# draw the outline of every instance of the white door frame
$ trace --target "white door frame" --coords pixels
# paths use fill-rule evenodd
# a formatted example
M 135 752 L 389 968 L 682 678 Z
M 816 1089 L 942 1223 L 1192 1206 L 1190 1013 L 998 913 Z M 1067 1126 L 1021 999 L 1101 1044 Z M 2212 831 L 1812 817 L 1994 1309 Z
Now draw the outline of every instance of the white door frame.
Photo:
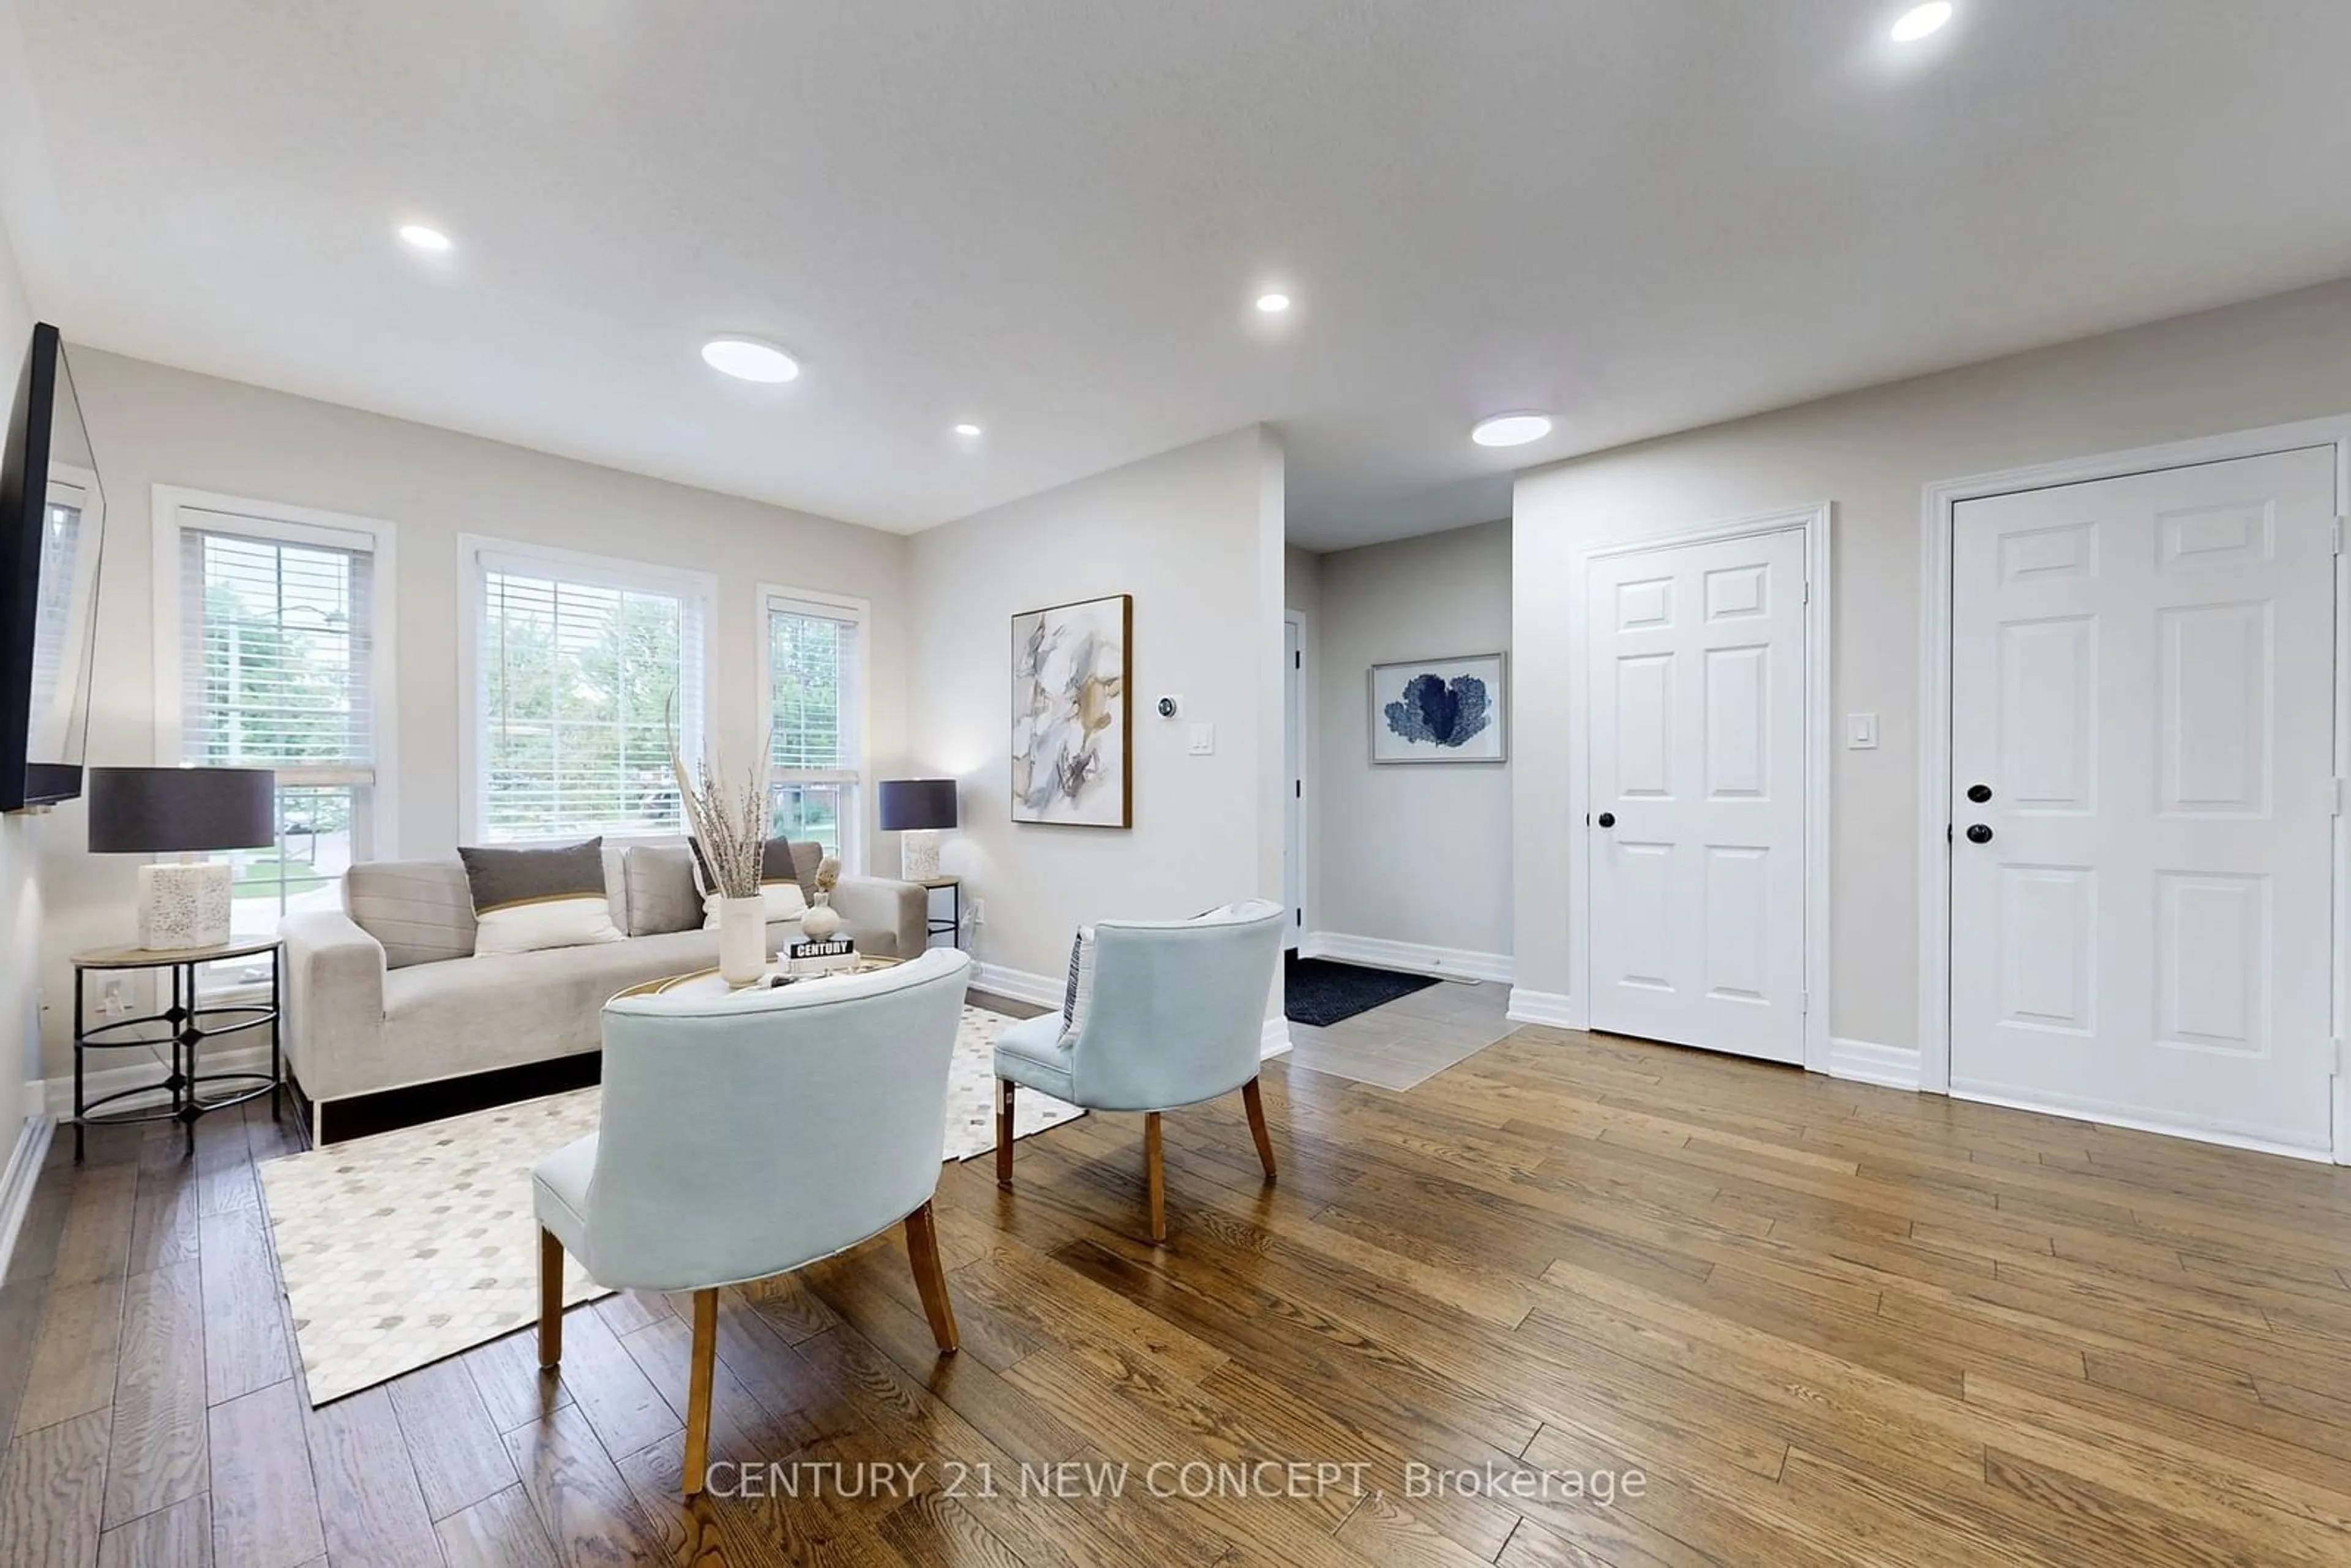
M 1582 549 L 1570 562 L 1569 600 L 1579 625 L 1585 620 L 1593 565 L 1603 559 L 1797 529 L 1803 534 L 1807 587 L 1804 622 L 1806 664 L 1803 727 L 1805 738 L 1804 958 L 1805 992 L 1803 1065 L 1810 1072 L 1829 1071 L 1831 1024 L 1830 862 L 1832 616 L 1831 568 L 1832 503 L 1825 501 L 1655 536 L 1610 541 Z M 1591 673 L 1588 630 L 1569 641 L 1569 791 L 1567 826 L 1576 851 L 1570 855 L 1569 995 L 1565 1028 L 1589 1029 L 1592 989 L 1589 934 L 1591 926 L 1589 730 Z
M 1296 851 L 1297 910 L 1290 935 L 1289 947 L 1301 952 L 1311 924 L 1304 918 L 1311 903 L 1311 827 L 1310 814 L 1311 793 L 1306 787 L 1312 769 L 1313 749 L 1311 743 L 1316 732 L 1312 708 L 1313 690 L 1304 661 L 1309 646 L 1307 616 L 1301 611 L 1284 610 L 1285 625 L 1296 630 L 1297 664 L 1283 672 L 1286 697 L 1294 691 L 1298 723 L 1295 739 L 1297 824 Z
M 1919 799 L 1919 1013 L 1920 1088 L 1949 1094 L 1950 1072 L 1950 861 L 1949 790 L 1950 762 L 1953 513 L 1959 502 L 1994 496 L 2319 446 L 2334 448 L 2338 516 L 2351 505 L 2351 414 L 2220 434 L 1930 483 L 1923 488 Z M 2334 1082 L 2334 1158 L 2351 1165 L 2351 1094 L 2346 1094 L 2342 1045 L 2347 986 L 2346 934 L 2351 934 L 2345 819 L 2338 813 L 2334 834 L 2333 1021 L 2337 1069 Z M 2339 519 L 2335 590 L 2335 768 L 2338 779 L 2351 773 L 2351 559 L 2342 553 Z

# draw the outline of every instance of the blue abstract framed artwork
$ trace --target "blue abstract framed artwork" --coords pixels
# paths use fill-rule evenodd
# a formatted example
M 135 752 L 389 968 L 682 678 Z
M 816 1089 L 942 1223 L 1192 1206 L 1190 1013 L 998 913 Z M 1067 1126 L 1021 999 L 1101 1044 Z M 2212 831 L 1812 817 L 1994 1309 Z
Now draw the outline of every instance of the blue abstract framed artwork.
M 1370 671 L 1370 727 L 1374 763 L 1498 763 L 1507 760 L 1505 654 L 1488 654 L 1375 664 Z

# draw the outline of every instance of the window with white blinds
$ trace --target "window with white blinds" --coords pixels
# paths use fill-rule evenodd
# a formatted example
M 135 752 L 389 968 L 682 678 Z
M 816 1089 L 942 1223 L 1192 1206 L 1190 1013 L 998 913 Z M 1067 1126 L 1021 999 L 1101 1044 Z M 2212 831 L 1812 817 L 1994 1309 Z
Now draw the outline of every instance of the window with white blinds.
M 478 548 L 473 550 L 478 631 L 475 743 L 476 831 L 484 842 L 679 833 L 684 821 L 671 765 L 672 726 L 689 757 L 699 753 L 703 719 L 705 589 L 701 580 L 627 563 Z
M 769 741 L 769 781 L 773 832 L 793 840 L 812 840 L 850 863 L 855 863 L 864 760 L 862 727 L 863 607 L 855 603 L 797 597 L 787 590 L 766 594 Z
M 287 912 L 337 906 L 339 880 L 353 861 L 375 854 L 378 736 L 376 537 L 184 507 L 176 510 L 181 759 L 196 766 L 270 768 L 277 777 L 277 839 L 269 849 L 235 852 L 233 924 L 238 936 L 269 936 Z

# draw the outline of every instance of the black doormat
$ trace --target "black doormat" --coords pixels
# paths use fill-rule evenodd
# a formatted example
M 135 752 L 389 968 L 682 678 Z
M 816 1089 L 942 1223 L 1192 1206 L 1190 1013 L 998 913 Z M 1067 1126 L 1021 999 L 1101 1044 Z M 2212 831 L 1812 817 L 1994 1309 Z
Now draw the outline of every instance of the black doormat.
M 1289 1021 L 1319 1027 L 1331 1025 L 1439 983 L 1435 977 L 1404 973 L 1316 958 L 1301 958 L 1293 952 L 1285 956 L 1285 1015 Z

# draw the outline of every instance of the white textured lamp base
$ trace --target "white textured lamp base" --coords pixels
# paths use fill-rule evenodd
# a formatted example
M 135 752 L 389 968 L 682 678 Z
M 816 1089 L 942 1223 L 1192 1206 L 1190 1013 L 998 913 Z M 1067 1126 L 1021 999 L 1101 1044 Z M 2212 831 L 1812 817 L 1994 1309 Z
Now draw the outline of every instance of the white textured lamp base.
M 937 879 L 940 875 L 939 836 L 935 830 L 912 830 L 901 834 L 902 865 L 902 880 L 908 882 L 925 882 Z
M 226 945 L 231 938 L 232 868 L 225 862 L 147 863 L 140 867 L 139 946 L 152 951 L 188 950 Z

